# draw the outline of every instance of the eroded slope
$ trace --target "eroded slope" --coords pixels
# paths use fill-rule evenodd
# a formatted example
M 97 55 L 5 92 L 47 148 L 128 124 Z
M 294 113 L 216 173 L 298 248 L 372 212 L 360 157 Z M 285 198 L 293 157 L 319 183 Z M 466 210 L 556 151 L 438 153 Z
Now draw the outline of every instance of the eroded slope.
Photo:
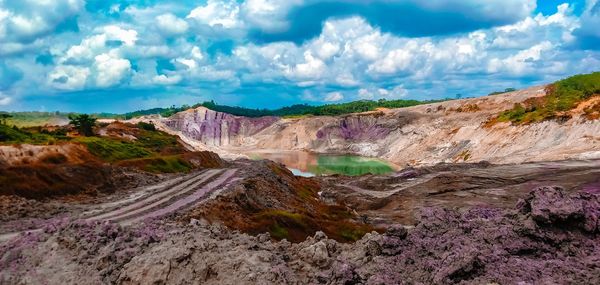
M 251 119 L 225 115 L 201 109 L 163 119 L 167 129 L 200 145 L 209 146 L 219 153 L 245 153 L 256 150 L 303 150 L 328 153 L 352 153 L 383 158 L 399 165 L 429 165 L 441 162 L 469 162 L 488 161 L 494 163 L 516 163 L 535 161 L 600 158 L 600 124 L 598 120 L 591 120 L 583 110 L 575 110 L 568 120 L 552 121 L 523 125 L 512 125 L 508 123 L 489 124 L 490 120 L 505 110 L 512 108 L 514 104 L 545 95 L 544 86 L 504 94 L 472 99 L 456 100 L 407 108 L 380 111 L 332 117 L 325 116 L 290 119 L 277 119 L 271 118 Z

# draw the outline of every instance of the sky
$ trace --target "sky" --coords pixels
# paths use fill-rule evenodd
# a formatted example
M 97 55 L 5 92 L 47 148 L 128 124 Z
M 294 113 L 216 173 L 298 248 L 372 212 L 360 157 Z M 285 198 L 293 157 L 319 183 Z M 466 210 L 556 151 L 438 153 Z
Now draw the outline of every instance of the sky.
M 323 104 L 368 99 L 438 99 L 456 96 L 483 96 L 493 91 L 545 84 L 576 74 L 600 71 L 600 0 L 459 0 L 196 0 L 0 0 L 0 111 L 30 111 L 121 112 L 214 100 L 218 103 L 256 108 L 275 108 L 296 103 Z

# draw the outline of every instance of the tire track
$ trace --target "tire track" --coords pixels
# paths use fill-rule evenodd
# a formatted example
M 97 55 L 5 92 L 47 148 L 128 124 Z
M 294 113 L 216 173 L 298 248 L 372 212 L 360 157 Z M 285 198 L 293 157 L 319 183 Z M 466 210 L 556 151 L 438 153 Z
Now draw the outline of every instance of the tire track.
M 117 220 L 122 217 L 138 214 L 158 206 L 167 202 L 174 197 L 188 192 L 202 184 L 223 170 L 208 170 L 188 181 L 177 185 L 169 190 L 153 195 L 122 208 L 117 209 L 100 215 L 88 218 L 85 220 Z
M 132 203 L 140 199 L 148 197 L 154 194 L 176 186 L 182 183 L 193 179 L 202 174 L 204 171 L 198 172 L 179 177 L 161 182 L 155 185 L 149 186 L 139 187 L 129 191 L 134 192 L 123 199 L 111 202 L 103 203 L 99 205 L 97 209 L 90 210 L 83 213 L 82 216 L 93 215 L 104 210 L 120 206 L 124 204 Z
M 144 188 L 145 193 L 132 195 L 123 201 L 117 201 L 99 205 L 98 208 L 85 212 L 84 215 L 104 210 L 108 208 L 113 208 L 107 212 L 81 219 L 88 221 L 114 221 L 122 225 L 129 225 L 135 222 L 150 218 L 158 217 L 175 212 L 203 199 L 211 199 L 207 194 L 222 190 L 217 188 L 221 186 L 226 187 L 235 181 L 237 181 L 234 177 L 238 170 L 236 169 L 211 169 L 202 172 L 162 182 L 156 185 Z M 0 234 L 0 242 L 4 242 L 9 240 L 22 234 L 40 232 L 42 229 L 32 229 L 21 232 L 5 233 Z M 114 209 L 114 207 L 128 202 L 132 202 L 130 204 Z
M 210 192 L 220 186 L 223 185 L 235 175 L 238 169 L 230 169 L 225 171 L 222 175 L 211 182 L 205 185 L 190 195 L 180 199 L 171 204 L 167 206 L 141 216 L 135 217 L 124 217 L 126 218 L 119 223 L 126 225 L 140 221 L 145 219 L 152 218 L 161 217 L 179 210 L 199 201 L 203 198 Z

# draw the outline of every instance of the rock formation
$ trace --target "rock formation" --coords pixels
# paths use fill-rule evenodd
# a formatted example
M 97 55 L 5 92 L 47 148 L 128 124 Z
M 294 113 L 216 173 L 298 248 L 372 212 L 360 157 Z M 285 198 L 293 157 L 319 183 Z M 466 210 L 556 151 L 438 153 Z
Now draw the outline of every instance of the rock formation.
M 225 154 L 250 152 L 254 150 L 269 150 L 273 151 L 294 150 L 330 153 L 354 153 L 359 155 L 379 157 L 400 165 L 430 165 L 442 162 L 471 162 L 488 161 L 494 163 L 518 163 L 533 161 L 600 158 L 600 121 L 587 119 L 581 114 L 575 114 L 568 122 L 550 121 L 536 124 L 515 126 L 505 123 L 489 125 L 488 121 L 501 112 L 510 108 L 516 103 L 546 94 L 542 86 L 499 95 L 470 99 L 456 100 L 407 108 L 371 112 L 334 117 L 323 116 L 286 119 L 269 117 L 259 118 L 244 118 L 211 111 L 201 108 L 180 113 L 170 118 L 162 119 L 169 131 L 178 131 L 184 140 L 192 140 L 206 146 L 217 146 L 210 150 Z

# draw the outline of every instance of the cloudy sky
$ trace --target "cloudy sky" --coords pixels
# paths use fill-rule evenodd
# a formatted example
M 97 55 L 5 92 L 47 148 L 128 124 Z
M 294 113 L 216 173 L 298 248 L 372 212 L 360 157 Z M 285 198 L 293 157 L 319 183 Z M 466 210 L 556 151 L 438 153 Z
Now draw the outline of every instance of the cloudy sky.
M 220 103 L 253 107 L 272 108 L 295 103 L 317 104 L 381 98 L 437 99 L 462 94 L 466 96 L 482 96 L 492 91 L 547 83 L 566 76 L 600 70 L 600 0 L 559 1 L 555 0 L 324 0 L 122 0 L 0 0 L 0 110 L 54 110 L 88 112 L 121 112 L 163 106 L 190 104 L 212 99 Z

